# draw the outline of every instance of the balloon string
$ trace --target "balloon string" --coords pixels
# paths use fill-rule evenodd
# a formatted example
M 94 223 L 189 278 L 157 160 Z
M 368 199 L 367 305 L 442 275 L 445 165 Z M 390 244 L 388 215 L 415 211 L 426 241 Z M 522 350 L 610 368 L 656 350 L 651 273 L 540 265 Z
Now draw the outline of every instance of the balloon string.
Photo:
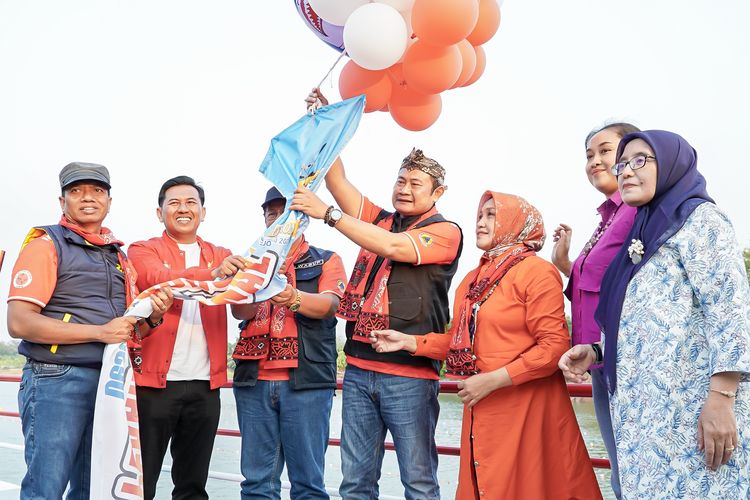
M 338 58 L 335 61 L 328 71 L 321 80 L 315 88 L 319 88 L 323 83 L 331 74 L 335 67 L 339 62 L 346 55 L 346 51 L 342 51 Z
M 339 62 L 347 53 L 343 50 L 341 53 L 327 72 L 315 88 L 320 88 L 324 81 L 330 76 L 332 72 L 335 67 Z M 308 114 L 313 114 L 323 105 L 320 99 L 317 99 L 314 103 L 310 104 L 307 109 Z

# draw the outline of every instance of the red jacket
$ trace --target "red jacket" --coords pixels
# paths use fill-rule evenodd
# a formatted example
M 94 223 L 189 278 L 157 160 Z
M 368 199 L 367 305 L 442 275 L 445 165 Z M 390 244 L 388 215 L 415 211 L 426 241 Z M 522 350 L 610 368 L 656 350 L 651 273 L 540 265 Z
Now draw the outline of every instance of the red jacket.
M 201 249 L 200 266 L 185 269 L 185 257 L 175 241 L 164 232 L 161 237 L 156 237 L 146 241 L 135 242 L 128 248 L 128 258 L 138 272 L 137 285 L 140 290 L 144 290 L 153 285 L 178 278 L 185 278 L 204 281 L 212 280 L 211 270 L 232 253 L 227 249 L 216 246 L 197 238 L 198 243 Z M 137 386 L 164 388 L 166 384 L 166 377 L 170 367 L 177 331 L 182 310 L 182 300 L 175 300 L 173 305 L 164 316 L 163 323 L 142 340 L 142 358 L 141 373 L 134 372 Z M 207 340 L 210 363 L 210 384 L 212 390 L 218 388 L 227 381 L 227 311 L 225 306 L 209 306 L 199 304 L 202 324 Z

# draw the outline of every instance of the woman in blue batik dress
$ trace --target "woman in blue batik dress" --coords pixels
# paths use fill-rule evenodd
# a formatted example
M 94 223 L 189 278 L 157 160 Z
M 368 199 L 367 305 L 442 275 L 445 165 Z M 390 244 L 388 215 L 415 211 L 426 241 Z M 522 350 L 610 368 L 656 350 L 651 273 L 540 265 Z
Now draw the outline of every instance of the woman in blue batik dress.
M 680 136 L 663 130 L 626 134 L 618 148 L 618 163 L 613 167 L 624 202 L 639 209 L 631 232 L 604 276 L 596 318 L 605 333 L 604 357 L 623 498 L 750 498 L 750 293 L 743 258 L 730 221 L 707 194 L 705 180 L 698 171 L 695 150 Z M 579 381 L 601 351 L 580 344 L 561 357 L 560 366 L 570 380 Z

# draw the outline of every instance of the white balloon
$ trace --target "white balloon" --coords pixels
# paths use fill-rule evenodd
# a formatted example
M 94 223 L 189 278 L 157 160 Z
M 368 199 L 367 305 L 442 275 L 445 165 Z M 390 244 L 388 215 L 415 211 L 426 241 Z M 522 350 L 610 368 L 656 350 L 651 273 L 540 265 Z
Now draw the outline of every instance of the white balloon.
M 403 17 L 397 10 L 390 6 L 380 3 L 371 3 L 360 7 L 350 15 L 344 27 L 343 33 L 344 45 L 349 56 L 354 62 L 365 69 L 374 70 L 385 69 L 399 61 L 405 51 L 407 43 L 407 28 Z
M 351 13 L 361 6 L 369 3 L 369 0 L 308 0 L 310 6 L 315 13 L 323 19 L 334 25 L 343 26 Z
M 388 5 L 403 13 L 404 12 L 410 12 L 414 4 L 414 0 L 373 0 L 373 3 L 380 3 Z

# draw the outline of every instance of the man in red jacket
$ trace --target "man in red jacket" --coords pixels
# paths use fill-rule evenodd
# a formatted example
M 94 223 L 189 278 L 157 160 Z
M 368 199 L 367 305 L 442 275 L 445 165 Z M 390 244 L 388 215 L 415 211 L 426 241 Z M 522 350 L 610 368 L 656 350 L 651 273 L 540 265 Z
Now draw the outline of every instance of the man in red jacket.
M 226 306 L 206 306 L 195 301 L 177 301 L 163 319 L 142 342 L 140 356 L 133 357 L 139 415 L 145 499 L 153 499 L 166 450 L 171 438 L 173 499 L 208 499 L 205 489 L 211 454 L 220 414 L 219 388 L 226 382 L 227 336 Z M 233 275 L 244 266 L 244 260 L 226 249 L 206 242 L 197 236 L 198 228 L 205 216 L 203 189 L 190 177 L 178 176 L 165 182 L 159 191 L 157 215 L 166 228 L 160 237 L 134 243 L 129 247 L 128 256 L 138 273 L 137 285 L 143 290 L 156 284 L 178 278 L 209 280 Z

